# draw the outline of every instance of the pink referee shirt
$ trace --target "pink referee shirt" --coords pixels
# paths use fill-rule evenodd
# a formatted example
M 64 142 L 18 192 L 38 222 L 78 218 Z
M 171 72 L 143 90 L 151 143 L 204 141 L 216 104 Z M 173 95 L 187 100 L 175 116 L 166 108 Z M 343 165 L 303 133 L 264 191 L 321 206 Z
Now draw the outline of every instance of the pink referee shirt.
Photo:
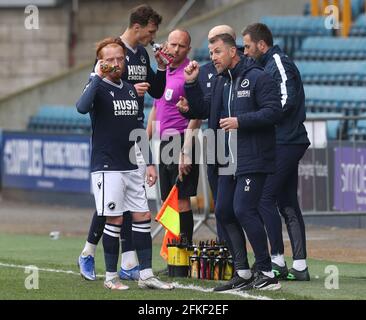
M 180 133 L 184 133 L 184 130 L 187 128 L 189 121 L 182 116 L 177 109 L 176 104 L 179 100 L 180 95 L 185 97 L 184 82 L 185 84 L 184 75 L 184 69 L 189 63 L 189 59 L 185 59 L 183 63 L 177 68 L 172 71 L 168 66 L 166 77 L 166 85 L 165 89 L 164 94 L 160 99 L 156 99 L 154 102 L 156 109 L 156 121 L 160 121 L 160 137 L 173 135 L 176 134 L 176 130 L 173 133 L 171 129 L 175 129 Z

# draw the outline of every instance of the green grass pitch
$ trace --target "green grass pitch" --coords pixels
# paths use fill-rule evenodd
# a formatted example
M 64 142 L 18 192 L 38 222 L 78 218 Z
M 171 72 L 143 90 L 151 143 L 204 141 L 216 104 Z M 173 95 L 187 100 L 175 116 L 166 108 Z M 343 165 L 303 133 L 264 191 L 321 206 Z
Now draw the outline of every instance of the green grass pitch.
M 179 288 L 172 291 L 146 290 L 139 289 L 136 282 L 128 282 L 130 290 L 119 292 L 114 292 L 104 289 L 102 276 L 93 282 L 83 280 L 78 274 L 76 263 L 77 258 L 84 244 L 84 239 L 75 237 L 62 237 L 57 240 L 52 240 L 47 236 L 0 234 L 0 282 L 1 286 L 0 295 L 0 300 L 51 300 L 65 299 L 70 300 L 86 300 L 91 299 L 102 300 L 233 300 L 266 298 L 273 299 L 297 300 L 332 299 L 366 299 L 366 268 L 364 264 L 339 263 L 328 261 L 308 260 L 311 277 L 311 282 L 291 282 L 281 281 L 282 289 L 276 292 L 260 291 L 249 292 L 248 296 L 223 293 L 216 293 L 189 289 Z M 26 279 L 30 274 L 25 273 L 23 266 L 33 265 L 39 268 L 39 289 L 26 289 L 25 284 Z M 187 279 L 183 278 L 169 279 L 162 276 L 164 280 L 176 282 L 185 287 L 192 285 L 203 288 L 213 288 L 219 282 Z M 330 274 L 325 272 L 325 268 L 330 265 L 335 265 L 339 271 L 338 289 L 327 289 L 325 283 L 335 284 L 334 280 L 330 281 Z M 153 269 L 158 270 L 165 267 L 165 263 L 159 256 L 160 245 L 154 245 L 153 258 Z M 104 259 L 101 245 L 98 245 L 96 260 L 97 274 L 104 275 Z M 42 269 L 72 271 L 75 273 L 60 273 Z M 290 258 L 287 263 L 291 265 Z

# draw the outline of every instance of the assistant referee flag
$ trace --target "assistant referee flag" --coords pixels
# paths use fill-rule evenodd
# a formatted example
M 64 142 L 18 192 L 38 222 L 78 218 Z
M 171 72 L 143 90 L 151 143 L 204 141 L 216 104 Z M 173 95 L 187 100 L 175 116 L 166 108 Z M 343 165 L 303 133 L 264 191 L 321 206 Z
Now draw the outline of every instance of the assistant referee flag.
M 180 223 L 178 201 L 178 189 L 177 185 L 174 185 L 156 217 L 155 220 L 162 224 L 166 230 L 163 241 L 160 254 L 166 261 L 168 257 L 167 243 L 172 243 L 173 240 L 179 240 L 180 230 Z

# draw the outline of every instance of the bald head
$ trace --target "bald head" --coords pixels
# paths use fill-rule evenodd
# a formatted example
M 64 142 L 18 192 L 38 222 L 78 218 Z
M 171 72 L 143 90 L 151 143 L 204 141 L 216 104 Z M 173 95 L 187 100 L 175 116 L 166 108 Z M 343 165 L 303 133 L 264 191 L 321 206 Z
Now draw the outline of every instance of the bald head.
M 189 47 L 191 43 L 191 37 L 188 31 L 183 29 L 175 29 L 169 33 L 168 37 L 168 41 L 169 43 L 169 39 L 173 38 L 177 38 L 177 37 L 183 40 L 186 44 Z
M 176 29 L 169 33 L 167 43 L 167 47 L 169 54 L 173 57 L 173 61 L 171 67 L 175 68 L 182 64 L 185 60 L 191 48 L 190 47 L 191 39 L 190 35 L 187 30 L 180 29 Z
M 236 41 L 236 35 L 234 30 L 231 26 L 227 25 L 219 25 L 214 27 L 209 31 L 208 35 L 208 39 L 210 39 L 220 34 L 227 34 L 231 35 Z

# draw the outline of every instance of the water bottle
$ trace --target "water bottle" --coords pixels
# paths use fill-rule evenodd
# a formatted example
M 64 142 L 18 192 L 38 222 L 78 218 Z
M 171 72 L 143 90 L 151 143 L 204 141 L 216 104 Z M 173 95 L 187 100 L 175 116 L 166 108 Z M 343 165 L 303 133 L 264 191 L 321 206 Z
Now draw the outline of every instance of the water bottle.
M 216 280 L 223 280 L 223 254 L 224 256 L 223 248 L 220 248 L 219 254 L 215 257 L 214 264 L 214 274 L 213 279 Z
M 109 73 L 114 72 L 118 69 L 117 68 L 113 66 L 106 63 L 103 64 L 102 65 L 101 63 L 100 68 L 103 73 Z
M 153 41 L 150 42 L 150 43 L 152 47 L 153 52 L 158 54 L 158 55 L 163 62 L 166 66 L 170 65 L 173 61 L 173 58 L 167 54 L 161 51 L 162 46 L 158 44 Z
M 200 279 L 205 279 L 209 280 L 210 278 L 210 268 L 209 257 L 208 257 L 206 248 L 203 248 L 202 253 L 200 257 Z
M 190 258 L 190 277 L 195 279 L 199 279 L 200 277 L 200 258 L 198 252 L 198 248 L 196 247 L 195 246 L 193 255 Z

